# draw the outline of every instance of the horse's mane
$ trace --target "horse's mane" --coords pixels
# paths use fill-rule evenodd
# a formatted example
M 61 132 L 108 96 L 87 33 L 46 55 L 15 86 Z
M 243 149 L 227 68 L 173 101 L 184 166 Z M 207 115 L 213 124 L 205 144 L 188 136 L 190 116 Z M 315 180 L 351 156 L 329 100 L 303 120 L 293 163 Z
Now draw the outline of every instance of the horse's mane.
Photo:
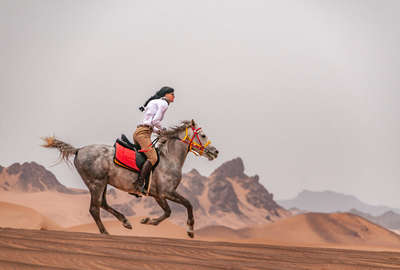
M 159 146 L 160 154 L 162 155 L 166 155 L 168 151 L 167 147 L 166 146 L 168 141 L 172 139 L 177 139 L 179 133 L 185 130 L 192 125 L 192 122 L 186 120 L 181 122 L 181 125 L 178 125 L 167 129 L 167 130 L 161 132 L 163 133 L 158 136 L 159 142 Z
M 164 139 L 168 140 L 169 139 L 176 138 L 179 133 L 185 130 L 192 125 L 192 122 L 187 120 L 185 120 L 181 122 L 181 125 L 178 125 L 170 128 L 164 131 L 163 130 L 161 135 L 159 135 L 160 140 Z

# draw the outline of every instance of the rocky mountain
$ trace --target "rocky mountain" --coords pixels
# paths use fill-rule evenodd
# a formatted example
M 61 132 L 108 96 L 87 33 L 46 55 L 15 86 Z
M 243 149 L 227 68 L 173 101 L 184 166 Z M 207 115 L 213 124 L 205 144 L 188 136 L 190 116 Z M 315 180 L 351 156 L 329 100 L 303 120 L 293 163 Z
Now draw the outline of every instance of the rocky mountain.
M 0 165 L 0 190 L 8 191 L 27 192 L 53 191 L 57 191 L 63 193 L 71 194 L 75 194 L 86 193 L 86 191 L 81 191 L 67 188 L 59 182 L 52 172 L 48 171 L 45 167 L 34 162 L 26 162 L 22 164 L 16 162 L 10 166 L 5 168 Z
M 381 215 L 377 216 L 370 215 L 368 214 L 355 209 L 351 209 L 349 212 L 362 217 L 374 223 L 382 226 L 386 228 L 396 230 L 400 229 L 400 214 L 390 211 L 386 212 Z
M 378 206 L 370 205 L 361 201 L 354 196 L 350 195 L 347 195 L 331 191 L 326 191 L 318 192 L 305 190 L 300 193 L 293 199 L 287 200 L 278 200 L 279 204 L 288 209 L 294 207 L 311 212 L 323 212 L 327 213 L 334 212 L 347 212 L 352 209 L 356 209 L 369 214 L 375 216 L 381 215 L 386 212 L 391 211 L 398 213 L 400 213 L 400 209 L 391 208 L 386 206 Z

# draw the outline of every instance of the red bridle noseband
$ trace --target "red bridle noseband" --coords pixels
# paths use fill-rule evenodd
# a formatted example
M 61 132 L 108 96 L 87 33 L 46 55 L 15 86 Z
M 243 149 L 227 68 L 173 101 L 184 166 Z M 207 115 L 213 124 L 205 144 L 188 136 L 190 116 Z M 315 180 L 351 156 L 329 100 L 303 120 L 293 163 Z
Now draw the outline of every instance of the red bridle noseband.
M 188 144 L 188 151 L 192 152 L 196 155 L 202 155 L 204 151 L 204 150 L 211 142 L 208 140 L 206 144 L 204 146 L 201 142 L 199 135 L 201 128 L 199 128 L 195 129 L 192 125 L 193 136 L 189 139 L 188 132 L 188 128 L 186 128 L 186 134 L 185 136 L 181 141 L 187 144 Z M 192 148 L 195 148 L 199 150 L 199 152 L 193 151 Z M 197 139 L 198 143 L 194 141 L 195 137 Z

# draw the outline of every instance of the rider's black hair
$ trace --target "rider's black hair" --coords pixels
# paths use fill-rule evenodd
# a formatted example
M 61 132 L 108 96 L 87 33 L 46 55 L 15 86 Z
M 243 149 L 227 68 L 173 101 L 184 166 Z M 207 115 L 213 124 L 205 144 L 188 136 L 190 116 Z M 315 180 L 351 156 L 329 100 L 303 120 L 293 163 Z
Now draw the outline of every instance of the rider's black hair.
M 173 93 L 174 91 L 174 89 L 170 87 L 166 86 L 165 86 L 160 89 L 160 90 L 156 92 L 156 94 L 151 97 L 145 102 L 143 106 L 139 107 L 139 110 L 143 112 L 148 103 L 152 100 L 161 98 L 165 96 L 165 95 L 169 93 Z

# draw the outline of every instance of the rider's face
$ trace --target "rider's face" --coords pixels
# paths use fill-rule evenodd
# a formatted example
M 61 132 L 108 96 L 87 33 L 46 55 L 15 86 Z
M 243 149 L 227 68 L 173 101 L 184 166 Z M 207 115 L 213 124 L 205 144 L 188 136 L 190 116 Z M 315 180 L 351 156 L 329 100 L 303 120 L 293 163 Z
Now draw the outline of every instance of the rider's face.
M 173 94 L 175 93 L 169 93 L 165 95 L 165 98 L 169 100 L 168 101 L 171 103 L 174 102 L 175 95 Z

